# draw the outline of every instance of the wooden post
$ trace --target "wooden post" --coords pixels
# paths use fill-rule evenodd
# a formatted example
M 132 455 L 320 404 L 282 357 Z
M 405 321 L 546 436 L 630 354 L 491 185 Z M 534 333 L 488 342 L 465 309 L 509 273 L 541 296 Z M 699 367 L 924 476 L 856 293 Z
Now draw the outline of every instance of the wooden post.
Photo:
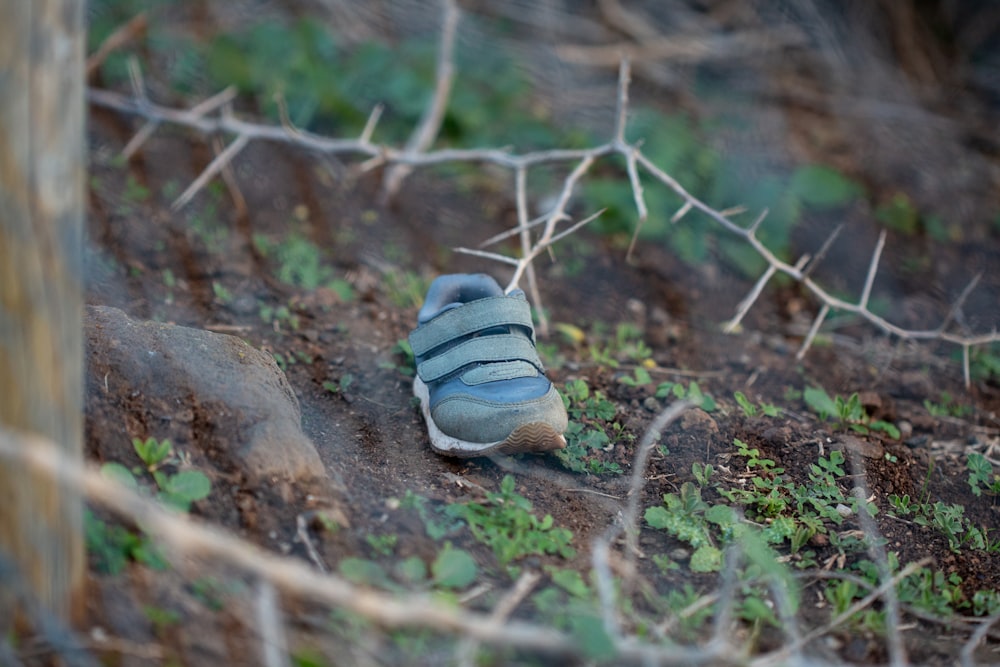
M 0 423 L 7 429 L 38 434 L 54 441 L 72 461 L 82 458 L 82 229 L 85 179 L 84 94 L 84 0 L 0 0 L 0 291 Z M 17 568 L 18 583 L 29 589 L 42 611 L 67 619 L 80 608 L 84 569 L 81 498 L 47 478 L 25 472 L 18 462 L 0 458 L 0 558 Z M 6 633 L 17 611 L 13 582 L 0 580 L 0 633 Z

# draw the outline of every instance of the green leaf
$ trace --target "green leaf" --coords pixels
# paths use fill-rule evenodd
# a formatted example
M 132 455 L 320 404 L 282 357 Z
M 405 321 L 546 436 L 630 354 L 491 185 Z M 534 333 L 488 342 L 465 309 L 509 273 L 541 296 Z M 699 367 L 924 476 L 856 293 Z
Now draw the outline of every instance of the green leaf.
M 122 464 L 115 462 L 110 462 L 104 464 L 101 468 L 101 473 L 104 477 L 114 481 L 127 487 L 133 489 L 137 489 L 137 483 L 135 478 L 131 471 Z
M 825 420 L 831 416 L 839 415 L 838 406 L 823 389 L 815 387 L 807 387 L 803 392 L 803 398 L 806 403 L 812 410 L 818 414 L 821 420 Z
M 722 553 L 718 548 L 707 544 L 700 547 L 692 554 L 689 565 L 692 572 L 699 572 L 703 573 L 720 571 L 722 564 Z
M 714 505 L 704 512 L 704 516 L 705 520 L 725 528 L 734 525 L 737 521 L 736 514 L 732 508 L 727 505 L 718 504 L 720 505 Z
M 438 555 L 431 567 L 433 578 L 438 585 L 448 588 L 459 589 L 464 588 L 471 584 L 476 578 L 478 569 L 475 560 L 464 550 L 451 548 L 450 542 Z
M 666 529 L 671 523 L 671 516 L 667 509 L 661 506 L 655 506 L 647 509 L 644 514 L 645 521 L 652 527 L 659 529 Z
M 411 556 L 397 564 L 395 571 L 400 578 L 409 583 L 420 583 L 427 579 L 427 569 L 422 559 L 416 556 Z
M 163 490 L 170 495 L 192 502 L 206 498 L 211 493 L 211 482 L 205 474 L 196 470 L 186 470 L 169 477 Z
M 587 657 L 597 661 L 609 659 L 616 654 L 614 643 L 607 633 L 601 620 L 597 616 L 585 614 L 570 616 L 570 632 L 577 641 L 580 648 Z
M 844 176 L 836 170 L 822 165 L 808 165 L 799 168 L 792 174 L 790 186 L 791 191 L 800 198 L 804 204 L 818 208 L 832 208 L 850 203 L 861 193 L 861 187 L 854 181 Z
M 585 598 L 589 596 L 590 590 L 583 578 L 578 571 L 567 569 L 558 569 L 552 568 L 549 572 L 554 583 L 562 588 L 575 597 Z
M 379 564 L 372 561 L 354 557 L 348 557 L 341 561 L 338 568 L 341 575 L 351 583 L 368 585 L 383 584 L 387 579 L 385 571 Z

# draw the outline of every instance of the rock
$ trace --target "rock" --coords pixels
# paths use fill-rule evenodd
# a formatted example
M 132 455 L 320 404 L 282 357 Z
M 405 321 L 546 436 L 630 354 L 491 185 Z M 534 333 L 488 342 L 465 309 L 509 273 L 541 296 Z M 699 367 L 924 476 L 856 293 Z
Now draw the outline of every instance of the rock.
M 883 457 L 885 453 L 884 447 L 880 443 L 867 441 L 846 433 L 837 436 L 835 444 L 839 445 L 845 449 L 858 453 L 865 458 L 874 459 L 879 459 Z
M 299 404 L 286 378 L 271 356 L 235 337 L 192 328 L 134 319 L 112 307 L 87 307 L 85 317 L 87 380 L 87 446 L 98 459 L 132 463 L 131 437 L 170 438 L 175 445 L 199 451 L 228 473 L 236 470 L 251 481 L 284 482 L 326 477 L 325 469 L 312 441 L 302 432 Z
M 699 408 L 691 408 L 682 414 L 679 421 L 681 428 L 685 431 L 700 430 L 708 433 L 715 434 L 719 432 L 718 426 L 715 420 L 707 413 Z

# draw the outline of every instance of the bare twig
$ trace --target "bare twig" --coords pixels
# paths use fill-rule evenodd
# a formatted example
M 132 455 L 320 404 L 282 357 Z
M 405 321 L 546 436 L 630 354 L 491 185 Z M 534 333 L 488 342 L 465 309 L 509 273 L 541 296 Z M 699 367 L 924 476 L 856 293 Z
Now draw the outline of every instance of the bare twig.
M 996 614 L 983 620 L 975 631 L 963 647 L 960 655 L 962 667 L 975 667 L 974 653 L 976 648 L 979 644 L 987 635 L 993 626 L 1000 622 L 1000 614 Z
M 427 150 L 433 143 L 440 129 L 450 95 L 454 76 L 453 51 L 460 13 L 456 0 L 443 0 L 444 12 L 439 49 L 434 93 L 421 119 L 406 145 L 406 151 L 417 153 Z M 390 201 L 397 193 L 407 175 L 412 171 L 412 167 L 400 164 L 394 166 L 386 173 L 383 190 L 384 201 Z M 362 137 L 368 136 L 363 132 Z
M 234 141 L 215 157 L 212 161 L 195 180 L 171 205 L 171 210 L 176 211 L 185 205 L 216 175 L 220 173 L 241 150 L 247 146 L 249 139 L 244 136 L 238 136 Z
M 117 28 L 106 38 L 93 54 L 86 59 L 86 75 L 88 80 L 112 53 L 131 41 L 134 37 L 145 30 L 147 26 L 147 12 L 141 12 Z
M 639 145 L 625 142 L 630 74 L 629 60 L 614 56 L 619 68 L 618 97 L 613 135 L 608 142 L 585 149 L 554 149 L 518 154 L 500 148 L 428 150 L 436 134 L 454 75 L 450 58 L 458 22 L 458 11 L 453 0 L 446 0 L 435 93 L 415 134 L 403 149 L 374 144 L 370 141 L 379 112 L 376 108 L 358 139 L 340 139 L 321 136 L 285 126 L 276 127 L 244 121 L 226 113 L 210 117 L 199 106 L 189 110 L 165 108 L 146 100 L 138 73 L 134 71 L 135 97 L 131 98 L 107 91 L 88 89 L 89 103 L 137 116 L 149 121 L 128 147 L 130 154 L 162 123 L 176 124 L 206 135 L 226 134 L 236 136 L 230 146 L 207 168 L 176 205 L 184 203 L 249 141 L 267 141 L 294 145 L 325 155 L 341 154 L 361 157 L 363 170 L 384 164 L 414 168 L 452 162 L 492 163 L 522 173 L 516 177 L 519 219 L 517 228 L 490 240 L 497 240 L 516 233 L 522 236 L 521 258 L 461 248 L 456 250 L 516 267 L 508 289 L 513 289 L 525 274 L 533 301 L 541 307 L 537 282 L 532 261 L 571 231 L 556 232 L 556 226 L 567 218 L 565 210 L 575 186 L 597 159 L 612 155 L 622 155 L 637 211 L 636 236 L 648 213 L 642 187 L 642 171 L 671 190 L 683 201 L 671 222 L 676 222 L 692 211 L 699 212 L 730 233 L 744 240 L 768 265 L 725 329 L 734 331 L 772 278 L 780 273 L 801 284 L 819 303 L 819 312 L 798 356 L 802 359 L 831 310 L 853 314 L 886 333 L 904 340 L 938 340 L 962 347 L 965 385 L 971 384 L 969 354 L 972 347 L 1000 342 L 1000 331 L 975 334 L 948 331 L 964 301 L 978 283 L 973 280 L 938 328 L 911 329 L 898 326 L 869 310 L 868 306 L 886 237 L 883 232 L 871 260 L 862 294 L 855 302 L 836 297 L 811 277 L 812 271 L 828 250 L 840 228 L 834 231 L 811 262 L 789 263 L 781 259 L 755 235 L 762 217 L 745 229 L 731 218 L 743 209 L 716 210 L 694 196 L 644 154 Z M 529 231 L 536 224 L 527 222 L 525 185 L 528 170 L 537 165 L 577 161 L 577 166 L 566 179 L 556 207 L 544 217 L 544 230 L 532 243 Z M 736 42 L 747 39 L 749 34 L 731 36 Z M 546 323 L 543 318 L 539 328 L 544 331 Z M 680 48 L 676 42 L 669 49 Z
M 257 587 L 256 607 L 258 624 L 262 646 L 263 662 L 266 667 L 290 667 L 288 656 L 284 625 L 280 608 L 280 603 L 274 586 L 269 580 L 259 580 Z
M 498 622 L 505 621 L 522 601 L 534 588 L 542 576 L 536 571 L 532 570 L 525 570 L 521 574 L 514 586 L 504 595 L 493 610 L 490 617 Z M 475 640 L 465 639 L 459 643 L 456 653 L 456 663 L 462 667 L 475 667 L 475 654 L 479 645 Z
M 904 579 L 932 561 L 929 557 L 909 563 L 891 578 L 884 581 L 868 595 L 858 601 L 836 616 L 823 626 L 816 628 L 802 636 L 798 641 L 788 643 L 781 648 L 769 654 L 762 656 L 751 663 L 754 667 L 766 667 L 784 662 L 789 655 L 841 625 L 859 612 L 873 604 L 877 599 L 885 594 L 887 590 L 896 586 Z
M 457 634 L 488 644 L 537 651 L 552 655 L 580 657 L 580 643 L 572 636 L 534 623 L 496 619 L 480 613 L 452 606 L 420 594 L 391 594 L 360 587 L 332 574 L 320 574 L 300 561 L 266 551 L 221 529 L 168 510 L 105 477 L 95 468 L 67 460 L 52 443 L 40 437 L 0 428 L 0 456 L 80 490 L 90 499 L 143 526 L 144 530 L 186 556 L 207 556 L 230 564 L 290 595 L 303 599 L 346 609 L 386 628 L 420 627 Z M 729 664 L 728 658 L 696 647 L 660 646 L 645 643 L 634 637 L 626 637 L 614 645 L 619 664 Z

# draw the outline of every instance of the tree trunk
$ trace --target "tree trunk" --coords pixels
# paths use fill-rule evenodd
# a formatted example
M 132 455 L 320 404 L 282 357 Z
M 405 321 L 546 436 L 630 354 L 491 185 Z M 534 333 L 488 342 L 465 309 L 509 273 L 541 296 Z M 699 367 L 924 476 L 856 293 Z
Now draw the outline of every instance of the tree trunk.
M 0 0 L 0 335 L 0 422 L 5 428 L 38 434 L 53 440 L 72 461 L 82 458 L 82 234 L 85 176 L 84 101 L 84 0 Z M 6 572 L 6 579 L 0 578 L 0 633 L 6 632 L 18 608 L 17 593 L 28 592 L 43 611 L 65 619 L 78 608 L 84 571 L 80 496 L 43 477 L 28 473 L 15 461 L 0 458 L 0 573 Z

